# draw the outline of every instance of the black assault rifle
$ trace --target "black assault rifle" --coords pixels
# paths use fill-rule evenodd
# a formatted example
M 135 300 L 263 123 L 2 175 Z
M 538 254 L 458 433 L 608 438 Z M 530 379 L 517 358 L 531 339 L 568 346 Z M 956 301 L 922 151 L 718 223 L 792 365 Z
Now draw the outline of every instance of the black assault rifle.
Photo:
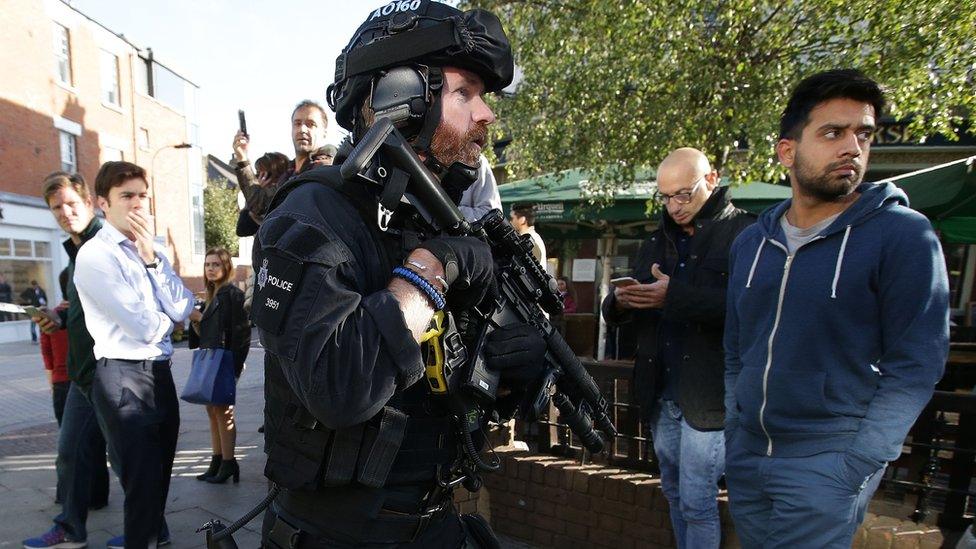
M 562 304 L 555 281 L 532 255 L 532 242 L 519 235 L 498 210 L 491 211 L 475 224 L 468 223 L 434 176 L 388 119 L 381 118 L 371 127 L 341 166 L 342 178 L 383 185 L 378 179 L 388 178 L 386 184 L 402 188 L 395 194 L 396 202 L 403 194 L 436 230 L 445 234 L 474 236 L 490 244 L 496 269 L 497 291 L 494 296 L 471 311 L 455 314 L 465 348 L 455 350 L 465 358 L 463 364 L 447 373 L 449 390 L 457 400 L 454 410 L 460 419 L 469 457 L 482 469 L 492 469 L 471 454 L 470 435 L 498 397 L 498 374 L 485 367 L 482 349 L 486 339 L 494 329 L 524 323 L 535 329 L 546 342 L 545 375 L 526 391 L 515 411 L 520 419 L 535 421 L 546 410 L 551 399 L 559 411 L 560 418 L 593 454 L 604 449 L 604 441 L 593 425 L 609 438 L 618 435 L 608 412 L 609 408 L 597 385 L 545 313 L 558 314 L 562 312 Z M 383 160 L 378 169 L 372 161 L 378 153 Z M 381 204 L 380 217 L 385 209 Z
M 519 418 L 534 422 L 546 410 L 551 399 L 559 411 L 559 417 L 575 433 L 590 452 L 600 453 L 605 443 L 593 424 L 608 437 L 616 436 L 617 432 L 608 414 L 608 405 L 595 382 L 544 313 L 557 314 L 563 310 L 556 283 L 532 255 L 532 241 L 519 236 L 498 210 L 491 211 L 475 224 L 469 224 L 413 150 L 388 119 L 380 118 L 360 141 L 340 167 L 344 180 L 383 185 L 379 180 L 386 179 L 378 215 L 380 227 L 384 228 L 401 196 L 406 195 L 411 203 L 438 232 L 456 236 L 475 236 L 490 244 L 496 268 L 497 293 L 473 310 L 459 313 L 461 317 L 441 339 L 447 359 L 444 363 L 450 406 L 457 419 L 466 461 L 461 467 L 459 478 L 440 482 L 443 489 L 463 482 L 473 492 L 480 487 L 479 471 L 497 469 L 497 462 L 489 465 L 479 456 L 471 434 L 480 428 L 495 406 L 499 382 L 498 374 L 486 367 L 482 350 L 487 337 L 495 329 L 515 324 L 526 324 L 537 330 L 547 343 L 545 375 L 526 391 L 515 411 Z M 266 508 L 279 492 L 276 485 L 258 506 L 227 527 L 214 519 L 197 531 L 206 531 L 208 549 L 237 549 L 232 534 Z M 372 160 L 379 152 L 385 161 L 376 166 Z

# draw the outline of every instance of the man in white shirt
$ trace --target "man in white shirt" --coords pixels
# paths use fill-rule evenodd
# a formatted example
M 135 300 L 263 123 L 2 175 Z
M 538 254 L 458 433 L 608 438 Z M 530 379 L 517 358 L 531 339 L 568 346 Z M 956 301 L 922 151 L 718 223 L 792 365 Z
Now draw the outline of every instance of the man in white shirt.
M 520 235 L 529 235 L 533 243 L 533 255 L 540 263 L 546 269 L 546 248 L 541 235 L 537 233 L 534 227 L 535 221 L 535 208 L 530 204 L 517 204 L 512 207 L 510 215 L 511 222 L 513 226 Z
M 185 321 L 195 311 L 193 295 L 183 284 L 154 240 L 145 170 L 132 163 L 116 161 L 102 164 L 95 182 L 98 205 L 105 212 L 106 225 L 79 250 L 76 262 L 75 283 L 86 317 L 87 327 L 94 341 L 94 353 L 97 363 L 91 390 L 91 398 L 98 420 L 107 439 L 111 460 L 125 492 L 124 534 L 109 541 L 108 548 L 145 548 L 168 543 L 169 537 L 163 516 L 179 429 L 179 404 L 170 368 L 172 345 L 170 337 L 174 324 Z

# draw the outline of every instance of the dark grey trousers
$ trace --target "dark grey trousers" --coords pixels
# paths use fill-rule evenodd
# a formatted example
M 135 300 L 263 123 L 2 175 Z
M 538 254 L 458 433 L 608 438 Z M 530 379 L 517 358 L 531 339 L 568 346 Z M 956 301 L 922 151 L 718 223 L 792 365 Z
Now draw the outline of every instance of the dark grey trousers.
M 124 511 L 124 532 L 127 549 L 155 547 L 158 535 L 166 527 L 163 515 L 170 482 L 179 429 L 179 404 L 168 359 L 139 361 L 115 359 L 99 359 L 92 386 L 92 400 L 99 422 L 106 437 L 113 467 L 119 477 L 125 494 Z

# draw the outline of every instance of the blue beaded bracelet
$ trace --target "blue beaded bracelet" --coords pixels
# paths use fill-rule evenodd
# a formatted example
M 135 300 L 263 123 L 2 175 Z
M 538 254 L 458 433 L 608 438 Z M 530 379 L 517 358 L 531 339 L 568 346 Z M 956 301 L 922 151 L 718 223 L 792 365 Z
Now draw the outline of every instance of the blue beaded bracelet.
M 428 297 L 436 310 L 444 310 L 446 307 L 446 301 L 443 295 L 426 280 L 413 271 L 404 267 L 396 267 L 393 271 L 393 275 L 410 283 Z

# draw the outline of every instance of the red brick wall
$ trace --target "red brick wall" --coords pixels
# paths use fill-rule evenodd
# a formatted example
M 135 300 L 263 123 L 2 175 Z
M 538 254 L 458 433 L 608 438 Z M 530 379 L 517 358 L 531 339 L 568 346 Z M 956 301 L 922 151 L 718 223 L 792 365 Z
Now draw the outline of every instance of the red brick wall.
M 68 27 L 71 47 L 72 86 L 68 90 L 56 81 L 54 47 L 54 16 L 46 11 L 43 0 L 3 0 L 4 31 L 0 34 L 0 130 L 0 191 L 40 197 L 40 185 L 45 175 L 61 168 L 59 135 L 54 123 L 57 118 L 67 119 L 82 125 L 82 134 L 76 138 L 78 170 L 92 185 L 107 145 L 121 148 L 125 160 L 136 162 L 151 173 L 153 155 L 160 147 L 186 142 L 186 120 L 183 114 L 135 91 L 132 68 L 138 57 L 136 50 L 72 9 L 57 2 L 48 3 L 57 14 L 57 21 Z M 170 242 L 170 255 L 179 274 L 198 279 L 202 270 L 202 257 L 193 257 L 186 151 L 167 149 L 159 153 L 155 161 L 158 232 Z M 101 52 L 103 48 L 118 55 L 120 107 L 104 106 L 101 99 Z M 150 136 L 149 150 L 141 150 L 136 146 L 138 129 L 148 128 Z

